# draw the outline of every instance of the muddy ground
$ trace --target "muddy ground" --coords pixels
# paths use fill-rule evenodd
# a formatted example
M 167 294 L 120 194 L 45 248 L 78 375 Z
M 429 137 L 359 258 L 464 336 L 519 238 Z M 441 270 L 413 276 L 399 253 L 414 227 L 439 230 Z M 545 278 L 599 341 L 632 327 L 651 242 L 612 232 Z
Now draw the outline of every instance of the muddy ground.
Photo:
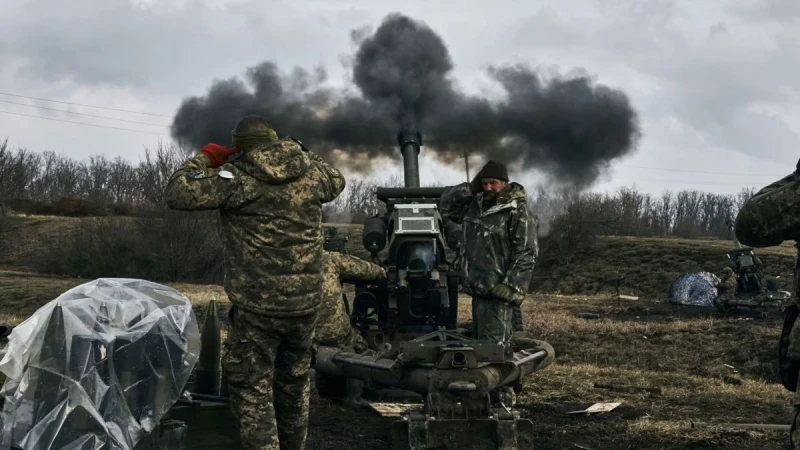
M 690 422 L 790 424 L 791 396 L 779 383 L 775 351 L 781 327 L 780 310 L 772 310 L 767 316 L 738 314 L 722 317 L 707 309 L 670 307 L 654 297 L 616 303 L 607 296 L 567 296 L 531 294 L 523 306 L 526 330 L 536 337 L 547 341 L 556 348 L 557 360 L 552 366 L 527 378 L 517 408 L 523 417 L 533 420 L 537 449 L 788 449 L 788 432 L 740 430 L 723 427 L 691 429 Z M 308 449 L 369 449 L 390 448 L 390 418 L 385 418 L 368 409 L 344 406 L 313 396 Z M 89 280 L 49 277 L 30 273 L 0 271 L 0 295 L 4 300 L 0 321 L 18 323 L 63 291 Z M 224 323 L 229 304 L 220 286 L 172 284 L 192 300 L 201 323 L 209 300 L 218 299 Z M 661 394 L 614 392 L 593 387 L 596 382 L 613 382 L 661 389 Z M 612 412 L 591 416 L 566 414 L 571 411 L 582 410 L 597 402 L 623 402 Z M 459 311 L 461 321 L 470 320 L 469 300 L 462 296 Z M 595 312 L 600 318 L 588 319 L 577 317 L 580 312 Z
M 517 408 L 523 417 L 533 421 L 537 449 L 779 449 L 788 448 L 788 432 L 741 430 L 713 424 L 728 423 L 790 424 L 790 396 L 778 382 L 774 356 L 781 323 L 780 311 L 772 310 L 765 318 L 758 314 L 735 314 L 724 318 L 704 308 L 681 308 L 645 300 L 619 306 L 607 298 L 532 296 L 526 307 L 526 327 L 553 344 L 559 357 L 552 366 L 528 378 Z M 362 449 L 391 448 L 389 429 L 392 420 L 369 410 L 343 406 L 314 396 L 308 448 L 323 449 Z M 661 389 L 661 394 L 612 392 L 594 387 L 597 382 L 623 383 Z M 611 412 L 592 416 L 566 413 L 584 409 L 596 402 L 623 402 Z M 600 319 L 588 320 L 575 317 L 578 312 L 596 312 Z M 713 425 L 705 428 L 691 428 L 692 421 Z M 462 310 L 466 320 L 468 307 Z

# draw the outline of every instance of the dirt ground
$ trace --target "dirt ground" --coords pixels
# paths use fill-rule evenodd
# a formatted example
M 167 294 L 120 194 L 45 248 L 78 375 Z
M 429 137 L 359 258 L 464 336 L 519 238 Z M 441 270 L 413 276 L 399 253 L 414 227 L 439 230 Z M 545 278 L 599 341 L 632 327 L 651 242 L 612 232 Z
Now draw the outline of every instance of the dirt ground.
M 717 317 L 714 311 L 675 307 L 653 300 L 622 301 L 619 305 L 607 296 L 530 295 L 523 307 L 526 331 L 554 346 L 558 357 L 553 365 L 527 378 L 516 408 L 534 423 L 537 449 L 788 449 L 788 432 L 741 430 L 722 427 L 691 428 L 691 422 L 790 424 L 791 396 L 779 383 L 776 364 L 776 347 L 781 325 L 780 311 L 771 311 L 767 317 L 740 315 Z M 321 450 L 390 448 L 389 429 L 392 420 L 367 409 L 342 406 L 313 395 L 308 448 Z M 0 298 L 4 299 L 0 320 L 16 324 L 62 292 L 87 280 L 48 277 L 20 272 L 0 271 Z M 229 304 L 220 286 L 173 284 L 195 303 L 198 321 L 202 322 L 209 299 L 218 299 L 224 324 Z M 593 387 L 597 382 L 614 382 L 661 389 L 661 394 L 614 392 Z M 571 411 L 582 410 L 597 402 L 623 402 L 614 411 L 594 416 L 566 414 Z M 459 311 L 462 322 L 470 320 L 469 299 L 462 297 Z M 597 313 L 600 318 L 588 319 L 576 317 L 581 312 Z
M 781 323 L 780 311 L 772 311 L 766 317 L 741 315 L 718 317 L 713 310 L 673 307 L 662 302 L 671 281 L 681 273 L 702 270 L 717 270 L 724 265 L 728 243 L 721 241 L 625 238 L 603 238 L 591 252 L 567 267 L 537 267 L 537 286 L 549 293 L 531 294 L 522 307 L 527 332 L 554 345 L 557 354 L 555 364 L 527 378 L 516 409 L 534 423 L 536 449 L 788 449 L 788 432 L 743 430 L 720 426 L 692 428 L 691 422 L 790 424 L 791 396 L 779 383 L 776 356 Z M 8 243 L 0 251 L 0 299 L 0 321 L 16 324 L 68 289 L 89 280 L 31 273 L 29 262 L 37 253 L 42 236 L 62 234 L 67 221 L 62 218 L 33 217 L 6 224 L 1 242 Z M 313 396 L 307 448 L 321 450 L 390 448 L 389 427 L 394 419 L 382 417 L 369 409 L 347 407 Z M 192 300 L 200 324 L 210 299 L 218 300 L 224 325 L 229 304 L 221 286 L 171 284 Z M 772 276 L 791 274 L 792 250 L 784 246 L 758 251 Z M 627 276 L 621 292 L 641 296 L 637 301 L 612 302 L 608 295 L 557 295 L 551 294 L 610 290 L 609 279 L 618 274 Z M 616 392 L 593 387 L 597 383 L 614 382 L 661 389 L 661 394 Z M 602 402 L 623 402 L 615 411 L 593 416 L 566 414 Z M 351 227 L 350 253 L 359 254 L 358 227 Z M 470 320 L 469 299 L 462 298 L 459 310 L 461 322 Z M 581 312 L 597 313 L 598 319 L 576 317 Z
M 536 449 L 777 449 L 788 448 L 788 432 L 742 430 L 713 424 L 737 423 L 790 424 L 790 394 L 779 384 L 775 364 L 776 344 L 781 325 L 779 311 L 772 311 L 766 318 L 743 314 L 718 318 L 714 312 L 697 308 L 680 308 L 641 299 L 618 306 L 607 297 L 542 296 L 529 297 L 524 308 L 527 331 L 553 344 L 557 354 L 556 363 L 527 379 L 516 409 L 535 424 Z M 331 449 L 362 449 L 385 448 L 390 444 L 388 427 L 392 421 L 369 411 L 345 407 L 314 397 L 308 448 Z M 624 393 L 595 388 L 595 383 L 620 383 L 660 389 L 661 393 Z M 620 406 L 608 413 L 592 416 L 566 413 L 584 409 L 597 402 L 622 402 Z M 600 314 L 600 319 L 583 319 L 575 316 L 582 311 Z M 461 305 L 461 319 L 469 320 L 469 305 Z M 693 429 L 692 422 L 712 425 Z M 359 423 L 357 428 L 340 425 Z

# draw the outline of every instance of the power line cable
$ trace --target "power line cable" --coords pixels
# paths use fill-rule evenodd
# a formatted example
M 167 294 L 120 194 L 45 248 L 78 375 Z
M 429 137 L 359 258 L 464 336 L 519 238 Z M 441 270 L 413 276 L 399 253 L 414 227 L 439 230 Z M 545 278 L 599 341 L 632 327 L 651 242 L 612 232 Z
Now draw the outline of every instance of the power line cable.
M 69 111 L 41 106 L 15 102 L 8 101 L 4 100 L 0 100 L 0 102 L 10 104 L 42 109 L 70 114 L 81 115 L 85 116 L 119 121 L 123 122 L 154 126 L 169 128 L 169 126 L 161 124 L 155 124 L 129 120 L 114 118 L 106 116 L 96 115 L 86 113 L 82 113 Z
M 160 133 L 148 131 L 131 129 L 116 127 L 95 124 L 91 124 L 83 122 L 70 121 L 61 119 L 49 118 L 45 117 L 12 112 L 1 110 L 0 109 L 0 113 L 41 119 L 61 122 L 81 125 L 97 127 L 111 129 L 136 132 L 157 135 L 167 137 L 166 135 Z
M 51 102 L 77 106 L 88 107 L 109 110 L 113 111 L 124 112 L 153 116 L 164 117 L 171 118 L 172 116 L 154 113 L 140 112 L 129 110 L 112 108 L 93 105 L 90 105 L 68 102 L 48 99 L 1 92 L 0 91 L 0 95 L 3 95 L 21 98 Z

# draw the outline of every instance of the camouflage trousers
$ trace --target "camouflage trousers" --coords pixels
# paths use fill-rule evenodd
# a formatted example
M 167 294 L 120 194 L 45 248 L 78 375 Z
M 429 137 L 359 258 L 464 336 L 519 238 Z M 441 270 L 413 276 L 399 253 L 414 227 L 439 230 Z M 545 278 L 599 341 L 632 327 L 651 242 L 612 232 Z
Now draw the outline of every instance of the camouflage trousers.
M 517 305 L 513 307 L 513 331 L 517 332 L 520 331 L 524 331 L 524 325 L 521 312 L 521 306 Z
M 473 338 L 483 340 L 491 340 L 497 342 L 506 342 L 510 341 L 513 331 L 513 314 L 514 306 L 494 298 L 480 297 L 474 296 L 472 302 Z
M 717 310 L 721 312 L 726 312 L 729 308 L 735 304 L 735 296 L 731 294 L 726 293 L 718 296 L 714 301 L 714 304 Z
M 472 301 L 473 337 L 475 339 L 507 343 L 511 340 L 514 329 L 514 306 L 494 298 L 478 297 L 473 297 Z M 514 390 L 509 386 L 502 386 L 489 393 L 493 404 L 501 403 L 508 407 L 515 405 L 516 397 Z
M 280 317 L 265 316 L 233 307 L 231 313 L 231 328 L 226 344 L 222 363 L 227 379 L 232 411 L 237 420 L 243 449 L 250 450 L 302 450 L 305 446 L 309 415 L 310 381 L 309 377 L 312 352 L 312 342 L 316 319 L 316 314 L 299 317 Z

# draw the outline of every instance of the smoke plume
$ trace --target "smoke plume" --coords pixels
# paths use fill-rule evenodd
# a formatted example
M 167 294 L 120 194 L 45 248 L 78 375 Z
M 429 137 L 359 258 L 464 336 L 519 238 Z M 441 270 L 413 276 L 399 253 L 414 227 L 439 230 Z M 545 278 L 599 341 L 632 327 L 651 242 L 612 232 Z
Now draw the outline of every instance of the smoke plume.
M 173 137 L 181 144 L 197 149 L 208 142 L 230 143 L 230 132 L 241 117 L 248 114 L 257 114 L 268 118 L 280 135 L 294 135 L 326 159 L 333 160 L 343 157 L 351 170 L 368 171 L 372 161 L 382 157 L 400 158 L 395 136 L 402 129 L 413 126 L 423 134 L 424 149 L 445 162 L 454 163 L 466 152 L 500 160 L 511 166 L 519 163 L 524 170 L 540 169 L 564 183 L 580 187 L 590 186 L 612 161 L 633 151 L 639 136 L 637 115 L 624 92 L 593 83 L 589 76 L 544 79 L 525 65 L 499 65 L 488 68 L 488 74 L 505 92 L 505 98 L 499 100 L 469 96 L 458 90 L 450 76 L 454 66 L 445 43 L 432 29 L 420 22 L 398 14 L 386 16 L 374 33 L 355 30 L 350 34 L 358 48 L 353 56 L 352 80 L 358 89 L 357 94 L 325 87 L 326 73 L 322 68 L 310 71 L 298 68 L 283 76 L 275 62 L 264 62 L 247 70 L 246 83 L 236 78 L 213 82 L 206 96 L 186 98 L 177 112 L 172 127 Z

